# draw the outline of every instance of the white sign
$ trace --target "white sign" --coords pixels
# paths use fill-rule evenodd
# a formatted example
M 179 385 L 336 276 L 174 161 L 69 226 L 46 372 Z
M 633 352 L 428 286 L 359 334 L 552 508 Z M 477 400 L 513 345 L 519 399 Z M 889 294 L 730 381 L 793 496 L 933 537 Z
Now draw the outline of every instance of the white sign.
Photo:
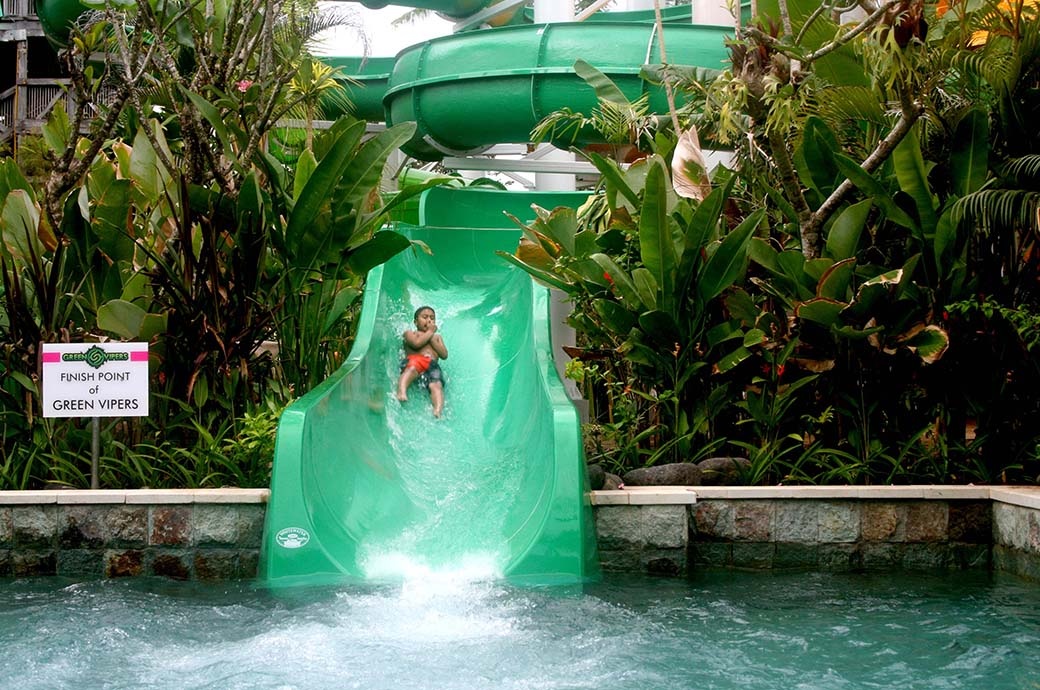
M 42 347 L 42 397 L 44 417 L 95 417 L 148 416 L 148 343 L 101 343 L 55 344 L 44 343 Z

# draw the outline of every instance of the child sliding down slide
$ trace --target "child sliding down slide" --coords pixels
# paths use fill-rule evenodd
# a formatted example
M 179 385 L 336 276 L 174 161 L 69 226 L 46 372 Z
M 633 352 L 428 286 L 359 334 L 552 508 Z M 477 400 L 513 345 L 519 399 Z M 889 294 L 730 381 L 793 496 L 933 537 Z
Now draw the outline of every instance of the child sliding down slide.
M 405 330 L 403 334 L 405 357 L 401 362 L 401 371 L 397 388 L 397 399 L 402 402 L 408 401 L 407 391 L 411 384 L 417 380 L 429 390 L 434 416 L 440 418 L 443 408 L 443 379 L 438 360 L 448 358 L 448 352 L 441 336 L 437 332 L 436 318 L 434 308 L 427 306 L 423 306 L 415 311 L 414 319 L 416 330 Z

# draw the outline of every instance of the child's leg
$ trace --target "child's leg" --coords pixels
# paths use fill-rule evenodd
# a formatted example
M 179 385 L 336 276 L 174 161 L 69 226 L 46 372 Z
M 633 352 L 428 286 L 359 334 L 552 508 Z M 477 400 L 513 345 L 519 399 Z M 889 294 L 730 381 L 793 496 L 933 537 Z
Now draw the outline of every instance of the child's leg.
M 403 403 L 408 400 L 407 393 L 408 387 L 418 378 L 419 372 L 414 368 L 408 365 L 402 372 L 399 378 L 397 390 L 397 399 Z
M 444 402 L 443 389 L 443 384 L 438 381 L 431 381 L 428 387 L 433 409 L 434 416 L 440 418 L 442 411 Z

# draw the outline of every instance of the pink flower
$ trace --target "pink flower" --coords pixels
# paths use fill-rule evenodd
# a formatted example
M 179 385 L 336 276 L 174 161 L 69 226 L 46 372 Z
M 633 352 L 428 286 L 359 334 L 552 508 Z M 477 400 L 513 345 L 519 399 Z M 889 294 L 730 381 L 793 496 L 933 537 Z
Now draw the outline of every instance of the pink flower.
M 242 80 L 236 83 L 237 89 L 241 92 L 246 92 L 253 83 L 252 81 L 248 80 Z

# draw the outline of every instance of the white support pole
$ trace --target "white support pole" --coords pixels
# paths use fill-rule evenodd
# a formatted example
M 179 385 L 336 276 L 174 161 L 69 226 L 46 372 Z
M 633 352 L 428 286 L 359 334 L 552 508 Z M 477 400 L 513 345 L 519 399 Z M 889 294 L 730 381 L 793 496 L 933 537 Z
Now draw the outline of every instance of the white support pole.
M 587 404 L 582 405 L 583 401 L 575 383 L 564 376 L 564 370 L 567 358 L 561 349 L 565 345 L 574 345 L 576 341 L 576 331 L 565 323 L 565 319 L 572 309 L 572 305 L 565 301 L 565 294 L 560 291 L 552 290 L 550 312 L 553 356 L 557 371 L 569 396 L 579 409 L 583 422 L 588 420 Z M 534 0 L 534 23 L 567 22 L 574 21 L 574 6 L 570 0 Z M 537 173 L 536 178 L 536 191 L 572 191 L 577 188 L 574 174 L 557 174 Z M 574 155 L 569 152 L 552 149 L 540 158 L 544 161 L 565 161 L 574 162 Z
M 567 0 L 535 0 L 534 5 L 534 23 L 541 23 L 573 21 L 574 17 L 574 10 L 573 3 Z

